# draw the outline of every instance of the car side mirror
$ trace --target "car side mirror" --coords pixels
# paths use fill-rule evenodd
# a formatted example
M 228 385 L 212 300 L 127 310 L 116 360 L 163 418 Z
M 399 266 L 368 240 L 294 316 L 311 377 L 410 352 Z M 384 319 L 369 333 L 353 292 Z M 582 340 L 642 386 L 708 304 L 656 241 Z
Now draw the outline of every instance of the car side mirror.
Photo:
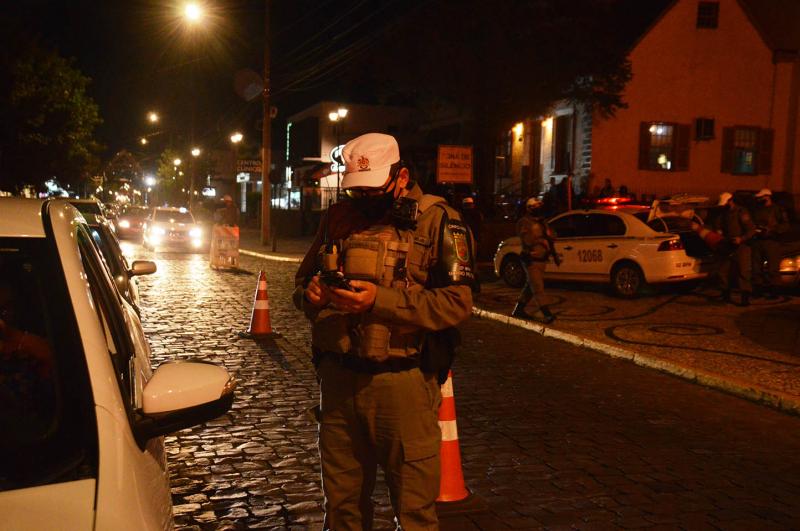
M 209 421 L 222 415 L 230 409 L 233 401 L 236 381 L 225 369 L 217 365 L 200 361 L 176 361 L 162 363 L 144 387 L 142 408 L 138 413 L 134 426 L 134 435 L 141 448 L 151 438 L 167 434 Z
M 132 263 L 131 267 L 128 272 L 129 277 L 152 274 L 157 271 L 157 266 L 155 262 L 146 260 L 137 260 Z

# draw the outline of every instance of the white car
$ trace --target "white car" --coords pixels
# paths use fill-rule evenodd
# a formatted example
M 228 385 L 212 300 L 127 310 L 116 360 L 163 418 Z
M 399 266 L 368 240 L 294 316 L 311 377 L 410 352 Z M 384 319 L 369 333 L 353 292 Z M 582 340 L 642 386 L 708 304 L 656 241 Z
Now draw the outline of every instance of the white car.
M 158 207 L 153 209 L 152 213 L 143 226 L 143 243 L 145 247 L 153 250 L 160 249 L 176 249 L 200 250 L 204 242 L 204 236 L 202 227 L 195 220 L 192 214 L 186 208 Z
M 234 381 L 224 368 L 201 362 L 162 363 L 154 373 L 150 366 L 151 354 L 135 311 L 119 292 L 92 241 L 90 230 L 81 214 L 64 200 L 47 201 L 1 198 L 0 207 L 0 438 L 0 528 L 22 530 L 60 529 L 79 530 L 107 529 L 136 531 L 172 528 L 172 509 L 163 435 L 215 418 L 231 408 Z
M 624 297 L 635 297 L 646 283 L 668 283 L 700 279 L 708 276 L 711 262 L 704 244 L 697 233 L 691 230 L 691 220 L 680 216 L 660 217 L 648 221 L 650 211 L 648 207 L 616 206 L 606 209 L 572 210 L 554 217 L 547 222 L 554 234 L 555 248 L 562 262 L 559 268 L 550 257 L 546 266 L 545 278 L 551 280 L 581 281 L 610 284 L 615 294 Z M 521 287 L 525 281 L 524 267 L 520 259 L 521 245 L 519 237 L 512 237 L 500 243 L 494 258 L 494 272 L 512 287 Z

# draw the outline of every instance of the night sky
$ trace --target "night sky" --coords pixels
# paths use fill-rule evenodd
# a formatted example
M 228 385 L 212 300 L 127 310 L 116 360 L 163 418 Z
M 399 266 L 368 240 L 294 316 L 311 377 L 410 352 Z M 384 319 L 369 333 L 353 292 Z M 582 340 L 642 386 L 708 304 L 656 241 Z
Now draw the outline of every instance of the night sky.
M 150 134 L 152 150 L 170 143 L 176 145 L 193 143 L 209 148 L 225 144 L 231 131 L 239 129 L 255 143 L 260 133 L 261 100 L 247 101 L 235 93 L 234 78 L 249 68 L 261 75 L 263 64 L 264 28 L 264 0 L 206 0 L 208 16 L 202 27 L 189 31 L 179 15 L 183 2 L 162 0 L 146 1 L 71 1 L 27 0 L 4 6 L 3 11 L 63 56 L 75 58 L 76 66 L 93 81 L 89 92 L 99 105 L 104 122 L 98 131 L 99 140 L 106 146 L 105 158 L 122 148 L 139 150 L 138 138 Z M 323 97 L 364 100 L 355 83 L 342 83 L 350 59 L 364 52 L 370 38 L 382 31 L 385 21 L 416 6 L 416 1 L 273 0 L 271 17 L 273 100 L 283 118 Z M 150 127 L 144 116 L 152 108 L 164 116 L 159 128 Z

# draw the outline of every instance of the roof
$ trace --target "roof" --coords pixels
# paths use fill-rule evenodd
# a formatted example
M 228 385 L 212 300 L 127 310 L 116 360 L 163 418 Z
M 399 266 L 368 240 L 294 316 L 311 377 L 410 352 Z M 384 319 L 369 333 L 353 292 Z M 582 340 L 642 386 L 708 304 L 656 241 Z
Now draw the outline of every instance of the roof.
M 44 227 L 42 221 L 42 208 L 44 201 L 39 199 L 5 198 L 0 198 L 0 237 L 45 237 Z
M 740 4 L 768 46 L 774 51 L 800 51 L 800 1 L 796 0 L 739 0 Z

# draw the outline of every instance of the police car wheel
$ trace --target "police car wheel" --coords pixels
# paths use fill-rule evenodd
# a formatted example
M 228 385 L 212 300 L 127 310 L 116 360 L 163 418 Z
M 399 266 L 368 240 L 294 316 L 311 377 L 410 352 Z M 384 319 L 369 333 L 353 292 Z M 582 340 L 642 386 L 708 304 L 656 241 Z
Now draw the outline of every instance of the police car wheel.
M 523 265 L 520 259 L 517 255 L 508 255 L 503 260 L 500 270 L 501 277 L 507 285 L 513 288 L 520 288 L 525 284 L 526 278 L 526 273 Z
M 641 290 L 645 283 L 644 275 L 641 270 L 637 265 L 630 263 L 623 263 L 614 267 L 611 274 L 611 286 L 615 294 L 620 297 L 627 298 L 631 298 L 636 297 Z

